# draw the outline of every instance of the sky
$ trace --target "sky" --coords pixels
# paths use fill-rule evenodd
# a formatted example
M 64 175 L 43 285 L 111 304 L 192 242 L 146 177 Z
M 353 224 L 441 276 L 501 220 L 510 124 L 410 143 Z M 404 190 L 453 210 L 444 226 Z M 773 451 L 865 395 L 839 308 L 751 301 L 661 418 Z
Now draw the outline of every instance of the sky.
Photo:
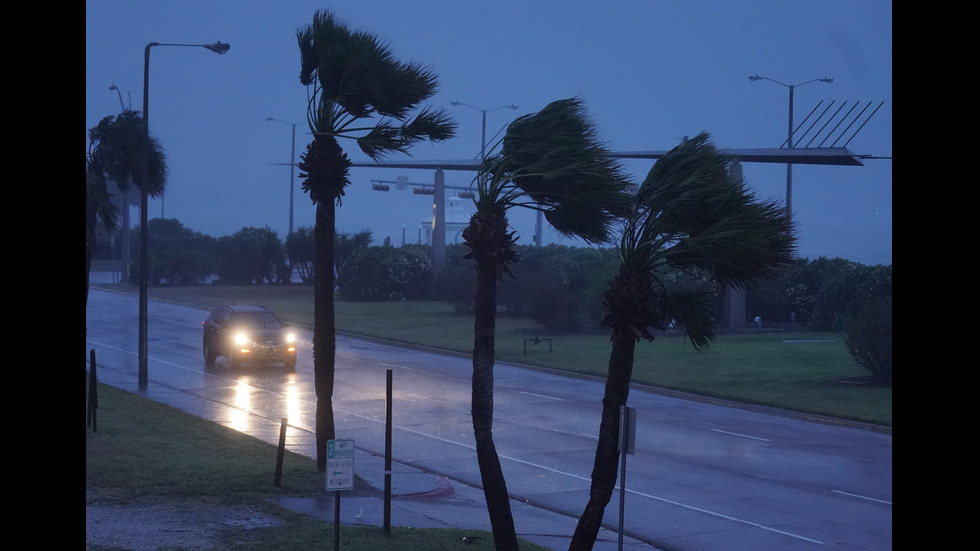
M 148 127 L 163 149 L 170 170 L 163 199 L 149 199 L 148 217 L 176 218 L 189 230 L 221 238 L 247 227 L 268 228 L 286 239 L 292 192 L 294 229 L 315 224 L 315 210 L 295 171 L 290 192 L 290 163 L 297 162 L 311 138 L 306 120 L 307 90 L 299 81 L 300 57 L 295 31 L 310 24 L 316 10 L 330 10 L 353 29 L 370 32 L 389 45 L 397 60 L 427 65 L 438 78 L 438 92 L 423 105 L 447 111 L 458 124 L 457 136 L 444 142 L 418 144 L 409 155 L 393 155 L 386 160 L 479 159 L 482 139 L 490 146 L 516 117 L 537 112 L 553 100 L 580 97 L 600 139 L 610 151 L 666 151 L 704 130 L 720 149 L 778 148 L 787 140 L 790 88 L 794 91 L 794 127 L 816 107 L 851 117 L 868 108 L 849 131 L 835 133 L 853 154 L 886 158 L 864 160 L 864 166 L 792 165 L 792 204 L 800 258 L 843 258 L 869 265 L 892 263 L 892 2 L 883 0 L 762 0 L 740 1 L 698 0 L 496 0 L 489 2 L 454 0 L 259 1 L 253 0 L 86 0 L 85 67 L 85 147 L 88 152 L 88 130 L 124 107 L 142 111 L 145 46 L 150 43 L 196 45 L 223 42 L 231 46 L 222 56 L 200 47 L 155 46 L 150 50 Z M 433 184 L 435 170 L 355 167 L 337 215 L 338 233 L 373 232 L 373 244 L 413 244 L 425 239 L 420 227 L 432 214 L 432 196 L 397 190 L 373 191 L 373 181 Z M 759 199 L 785 202 L 787 173 L 785 164 L 742 163 L 743 179 Z M 525 209 L 512 209 L 508 216 L 521 244 L 533 244 L 535 214 Z M 622 160 L 623 168 L 635 183 L 642 182 L 655 160 Z M 468 188 L 475 173 L 445 170 L 446 186 Z M 545 227 L 544 244 L 584 245 Z M 353 162 L 371 162 L 352 142 L 343 146 Z

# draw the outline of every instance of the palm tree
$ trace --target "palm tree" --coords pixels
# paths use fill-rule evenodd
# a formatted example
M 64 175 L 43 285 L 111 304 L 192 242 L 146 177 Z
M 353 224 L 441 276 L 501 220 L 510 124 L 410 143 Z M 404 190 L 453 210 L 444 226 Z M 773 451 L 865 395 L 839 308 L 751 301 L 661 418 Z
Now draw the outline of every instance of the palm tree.
M 678 321 L 697 350 L 707 349 L 714 336 L 714 301 L 721 286 L 746 287 L 777 274 L 780 269 L 793 263 L 796 247 L 791 223 L 782 207 L 771 201 L 757 202 L 741 181 L 727 173 L 728 159 L 712 145 L 704 132 L 672 149 L 653 166 L 640 188 L 631 214 L 627 217 L 620 245 L 622 265 L 603 296 L 607 313 L 602 325 L 611 329 L 611 350 L 589 501 L 579 520 L 569 550 L 592 550 L 605 510 L 615 486 L 619 461 L 618 441 L 620 407 L 627 403 L 635 346 L 640 339 L 654 340 L 653 330 L 665 330 L 671 321 Z M 668 269 L 690 275 L 687 281 L 708 280 L 711 286 L 678 285 L 665 276 Z
M 517 541 L 506 485 L 492 437 L 495 324 L 497 282 L 510 272 L 509 265 L 518 261 L 515 233 L 508 228 L 507 210 L 515 206 L 542 211 L 550 224 L 563 235 L 579 237 L 590 243 L 602 243 L 609 238 L 613 224 L 626 213 L 629 203 L 628 184 L 618 165 L 595 139 L 595 129 L 586 118 L 581 101 L 572 98 L 553 102 L 537 113 L 521 117 L 510 124 L 498 154 L 487 157 L 476 178 L 476 211 L 462 234 L 468 252 L 464 257 L 476 259 L 476 277 L 472 396 L 472 416 L 478 461 L 495 543 L 497 550 L 517 549 Z
M 316 398 L 316 453 L 318 470 L 326 471 L 326 443 L 335 436 L 332 403 L 335 362 L 334 267 L 335 206 L 340 204 L 348 179 L 351 162 L 338 142 L 339 138 L 353 139 L 364 153 L 376 161 L 393 152 L 407 153 L 410 146 L 423 140 L 440 141 L 453 137 L 456 125 L 443 110 L 422 109 L 413 119 L 410 115 L 436 91 L 436 76 L 428 69 L 415 63 L 404 64 L 395 60 L 388 46 L 366 32 L 352 31 L 327 11 L 316 11 L 311 25 L 296 31 L 301 57 L 300 81 L 310 91 L 307 112 L 308 123 L 314 138 L 300 159 L 302 186 L 316 207 L 314 231 L 314 365 Z
M 111 203 L 112 195 L 108 192 L 107 179 L 113 180 L 122 192 L 128 191 L 131 183 L 139 189 L 143 188 L 141 168 L 142 158 L 143 120 L 136 111 L 125 110 L 116 117 L 110 116 L 104 117 L 97 126 L 89 130 L 89 150 L 86 157 L 86 305 L 88 293 L 91 258 L 95 252 L 96 221 L 102 221 L 108 231 L 116 229 L 118 222 L 118 209 Z M 164 192 L 167 170 L 165 157 L 157 141 L 151 136 L 149 140 L 148 175 L 147 190 L 150 196 L 157 197 Z

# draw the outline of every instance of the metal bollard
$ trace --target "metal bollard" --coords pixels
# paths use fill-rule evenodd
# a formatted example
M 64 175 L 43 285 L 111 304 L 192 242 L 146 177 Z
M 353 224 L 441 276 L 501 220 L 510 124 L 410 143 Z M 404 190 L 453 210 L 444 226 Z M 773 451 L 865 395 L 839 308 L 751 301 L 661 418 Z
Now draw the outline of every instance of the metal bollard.
M 283 465 L 285 445 L 285 440 L 287 425 L 287 418 L 282 418 L 279 441 L 276 466 L 274 480 L 275 487 L 281 487 L 282 465 Z
M 96 364 L 96 355 L 93 348 L 90 352 L 89 391 L 86 422 L 86 428 L 92 428 L 93 432 L 97 432 L 96 411 L 98 404 L 97 387 Z

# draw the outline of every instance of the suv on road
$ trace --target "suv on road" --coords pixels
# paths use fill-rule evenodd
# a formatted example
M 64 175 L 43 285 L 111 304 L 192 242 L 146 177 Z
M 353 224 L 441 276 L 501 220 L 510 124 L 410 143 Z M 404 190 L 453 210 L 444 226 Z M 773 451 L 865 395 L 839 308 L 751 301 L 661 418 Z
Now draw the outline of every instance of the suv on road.
M 218 356 L 225 356 L 229 369 L 245 363 L 262 364 L 282 363 L 287 370 L 295 368 L 297 357 L 297 339 L 295 331 L 285 327 L 276 314 L 264 306 L 256 305 L 228 305 L 215 308 L 203 323 L 203 352 L 205 361 L 209 365 L 213 364 Z

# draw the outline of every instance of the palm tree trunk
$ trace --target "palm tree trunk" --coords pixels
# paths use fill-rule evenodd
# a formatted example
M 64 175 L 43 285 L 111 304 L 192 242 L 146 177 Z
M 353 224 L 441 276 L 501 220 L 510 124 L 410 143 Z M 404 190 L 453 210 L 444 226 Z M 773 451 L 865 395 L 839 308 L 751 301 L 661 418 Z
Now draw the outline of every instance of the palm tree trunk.
M 496 551 L 517 550 L 518 544 L 507 489 L 500 462 L 492 439 L 493 403 L 493 372 L 495 357 L 495 327 L 497 276 L 491 259 L 484 258 L 477 261 L 477 279 L 476 283 L 472 393 L 472 414 L 477 456 L 495 544 Z
M 602 522 L 605 507 L 609 503 L 616 484 L 619 461 L 619 452 L 618 448 L 620 407 L 627 403 L 634 358 L 636 340 L 633 336 L 619 332 L 614 332 L 612 347 L 609 362 L 598 441 L 592 476 L 590 499 L 580 518 L 569 546 L 569 551 L 588 551 L 593 548 Z
M 315 248 L 314 257 L 314 329 L 313 344 L 315 393 L 317 398 L 315 419 L 317 471 L 325 472 L 327 467 L 327 442 L 335 437 L 335 428 L 332 404 L 332 396 L 334 387 L 336 346 L 334 296 L 334 272 L 333 268 L 335 221 L 335 203 L 331 198 L 317 202 L 314 235 Z

